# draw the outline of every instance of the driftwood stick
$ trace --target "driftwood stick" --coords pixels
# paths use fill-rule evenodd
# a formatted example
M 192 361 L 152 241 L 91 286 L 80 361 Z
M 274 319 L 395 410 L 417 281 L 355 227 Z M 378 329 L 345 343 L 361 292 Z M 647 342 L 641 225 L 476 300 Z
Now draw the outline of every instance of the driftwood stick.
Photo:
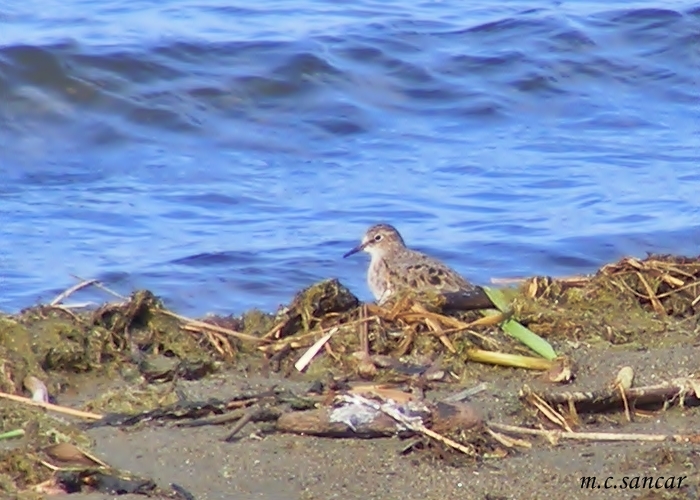
M 536 394 L 549 404 L 567 404 L 573 401 L 578 411 L 601 411 L 617 407 L 624 406 L 624 398 L 633 406 L 663 405 L 675 402 L 682 405 L 696 405 L 700 404 L 695 388 L 700 386 L 700 380 L 694 379 L 680 379 L 651 386 L 632 388 L 621 390 L 616 387 L 607 388 L 602 390 L 589 392 L 540 392 Z M 527 385 L 520 390 L 520 397 L 525 398 L 534 393 Z
M 250 422 L 277 421 L 282 414 L 282 409 L 268 406 L 254 406 L 248 409 L 234 426 L 231 430 L 229 434 L 225 439 L 226 442 L 233 442 L 240 431 Z
M 426 428 L 423 423 L 403 421 L 399 422 L 395 417 L 402 418 L 403 414 L 397 413 L 390 415 L 385 411 L 390 407 L 354 394 L 342 396 L 344 400 L 363 405 L 365 400 L 370 403 L 369 407 L 376 411 L 375 417 L 356 424 L 352 427 L 345 422 L 334 419 L 334 408 L 325 407 L 312 410 L 291 412 L 282 414 L 277 421 L 277 430 L 283 432 L 337 438 L 360 438 L 369 439 L 396 436 L 407 437 L 419 433 L 441 441 L 450 446 L 450 444 L 434 436 L 458 430 L 468 430 L 482 425 L 482 417 L 473 406 L 462 403 L 451 404 L 440 402 L 426 406 L 426 415 L 430 420 L 431 429 Z
M 358 395 L 346 396 L 346 401 L 362 404 L 389 416 L 403 426 L 413 431 L 424 435 L 444 444 L 469 456 L 475 456 L 475 450 L 442 435 L 432 429 L 428 428 L 423 424 L 422 419 L 410 418 L 397 409 L 394 405 L 382 404 Z M 442 403 L 443 407 L 449 405 Z
M 321 408 L 313 410 L 291 412 L 282 414 L 277 421 L 276 427 L 278 431 L 306 435 L 335 438 L 357 438 L 370 439 L 393 436 L 397 434 L 396 422 L 387 415 L 382 414 L 370 422 L 357 425 L 352 429 L 347 424 L 331 420 L 332 408 Z

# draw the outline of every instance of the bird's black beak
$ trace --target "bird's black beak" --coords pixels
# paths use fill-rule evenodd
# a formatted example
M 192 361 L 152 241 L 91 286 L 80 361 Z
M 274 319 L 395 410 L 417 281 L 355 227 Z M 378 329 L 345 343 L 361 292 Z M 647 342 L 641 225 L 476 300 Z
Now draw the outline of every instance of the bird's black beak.
M 343 255 L 343 258 L 346 258 L 350 256 L 363 250 L 365 247 L 367 243 L 362 243 Z

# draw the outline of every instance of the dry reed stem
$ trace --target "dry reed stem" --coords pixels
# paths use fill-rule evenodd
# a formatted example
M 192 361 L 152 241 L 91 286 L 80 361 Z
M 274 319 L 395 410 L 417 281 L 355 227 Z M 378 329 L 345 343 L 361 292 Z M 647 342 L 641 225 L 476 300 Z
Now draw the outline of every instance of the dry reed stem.
M 406 331 L 404 331 L 404 335 L 401 341 L 394 352 L 394 357 L 400 358 L 406 354 L 409 350 L 415 339 L 416 333 L 414 329 L 409 329 Z
M 581 425 L 581 421 L 577 411 L 576 408 L 575 404 L 571 401 L 569 401 L 567 406 L 568 414 L 569 418 L 570 416 L 570 421 L 573 422 L 574 426 L 579 426 Z
M 571 275 L 573 276 L 553 277 L 551 278 L 553 282 L 565 283 L 571 286 L 582 286 L 591 280 L 591 276 L 581 275 Z M 534 279 L 531 277 L 509 277 L 501 278 L 494 277 L 490 278 L 490 283 L 497 285 L 520 285 L 525 283 L 530 280 Z
M 654 311 L 661 316 L 665 316 L 666 314 L 665 308 L 664 308 L 654 292 L 650 285 L 641 273 L 637 272 L 636 274 L 640 281 L 644 287 L 649 297 L 648 297 L 652 304 Z
M 667 273 L 663 273 L 660 278 L 670 286 L 677 288 L 682 286 L 686 283 L 684 281 L 674 277 Z
M 658 295 L 658 299 L 665 298 L 674 294 L 694 287 L 700 285 L 700 281 L 694 281 L 694 282 L 687 284 L 684 285 L 678 288 Z
M 637 297 L 642 299 L 649 300 L 652 304 L 652 306 L 656 312 L 662 315 L 667 315 L 659 300 L 700 285 L 700 280 L 697 280 L 661 294 L 654 294 L 647 281 L 642 276 L 640 273 L 636 272 L 641 282 L 649 295 L 644 295 L 633 288 L 623 281 L 612 281 L 612 284 L 619 289 L 628 291 Z M 700 296 L 690 303 L 692 307 L 700 300 Z M 663 312 L 659 313 L 659 308 L 660 306 Z M 630 273 L 626 272 L 618 274 L 632 274 Z
M 541 358 L 498 352 L 473 348 L 467 350 L 465 354 L 468 360 L 481 363 L 517 368 L 546 371 L 553 368 L 555 362 Z
M 216 332 L 204 330 L 198 327 L 185 324 L 183 327 L 184 330 L 203 334 L 212 347 L 223 357 L 230 359 L 234 357 L 234 350 L 227 338 Z
M 444 346 L 453 354 L 458 352 L 443 330 L 438 320 L 432 315 L 421 305 L 416 303 L 412 306 L 411 310 L 421 314 L 425 314 L 424 321 L 426 324 L 439 339 Z
M 359 326 L 359 337 L 360 351 L 368 355 L 369 355 L 370 351 L 368 325 L 366 321 L 362 321 Z M 366 305 L 362 305 L 360 312 L 360 318 L 358 319 L 364 320 L 367 316 L 367 309 Z
M 670 441 L 681 442 L 689 442 L 693 443 L 697 442 L 700 436 L 696 434 L 652 434 L 628 433 L 579 432 L 535 429 L 492 422 L 488 422 L 486 427 L 508 433 L 531 435 L 547 437 L 553 442 L 559 439 L 584 440 L 591 441 L 629 441 L 652 442 Z
M 297 370 L 301 372 L 310 364 L 313 359 L 318 353 L 327 343 L 334 334 L 338 331 L 338 327 L 334 327 L 336 329 L 331 331 L 319 339 L 310 347 L 307 350 L 299 359 L 294 365 Z
M 286 320 L 281 321 L 276 324 L 265 334 L 261 337 L 264 339 L 270 340 L 274 338 L 277 339 L 279 338 L 279 334 L 284 326 L 288 320 L 284 319 Z
M 45 408 L 45 409 L 72 416 L 95 420 L 100 420 L 104 416 L 97 414 L 78 410 L 50 403 L 35 401 L 29 398 L 24 397 L 2 392 L 0 392 L 0 398 L 6 399 L 34 406 Z
M 532 448 L 532 444 L 531 442 L 509 436 L 505 436 L 504 434 L 498 433 L 491 429 L 487 427 L 485 431 L 501 444 L 509 448 L 512 448 L 516 446 L 520 446 L 524 448 Z
M 320 334 L 324 334 L 329 332 L 336 328 L 347 327 L 368 322 L 379 318 L 376 316 L 370 316 L 351 321 L 338 325 L 333 325 L 329 327 L 300 334 L 293 335 L 280 339 L 273 343 L 263 346 L 259 346 L 258 349 L 264 352 L 276 352 L 283 348 L 286 344 L 293 345 L 297 348 L 303 347 L 300 341 L 314 337 Z
M 128 298 L 112 290 L 104 285 L 100 282 L 96 280 L 87 280 L 71 273 L 70 276 L 82 282 L 92 281 L 91 285 L 104 291 L 109 294 L 114 296 L 122 300 L 128 300 Z
M 69 315 L 72 319 L 78 323 L 85 324 L 85 321 L 83 320 L 64 305 L 48 305 L 50 306 L 46 306 L 51 309 L 60 311 L 65 313 Z
M 74 293 L 93 284 L 97 283 L 97 279 L 91 279 L 89 280 L 84 280 L 68 288 L 55 297 L 49 304 L 51 306 L 57 306 L 61 302 L 67 298 Z
M 498 343 L 491 338 L 469 329 L 473 326 L 481 326 L 490 322 L 482 320 L 490 319 L 490 317 L 480 318 L 470 323 L 466 323 L 453 317 L 427 311 L 423 308 L 423 312 L 403 312 L 398 315 L 399 318 L 408 324 L 422 322 L 427 323 L 428 318 L 436 320 L 452 328 L 443 331 L 444 335 L 456 333 L 465 332 L 478 338 L 484 342 L 493 346 L 498 346 Z
M 177 319 L 189 325 L 203 329 L 209 330 L 227 335 L 236 338 L 240 340 L 258 343 L 264 343 L 268 341 L 262 338 L 253 336 L 230 329 L 208 323 L 190 318 L 177 314 L 165 309 L 158 309 L 157 311 Z

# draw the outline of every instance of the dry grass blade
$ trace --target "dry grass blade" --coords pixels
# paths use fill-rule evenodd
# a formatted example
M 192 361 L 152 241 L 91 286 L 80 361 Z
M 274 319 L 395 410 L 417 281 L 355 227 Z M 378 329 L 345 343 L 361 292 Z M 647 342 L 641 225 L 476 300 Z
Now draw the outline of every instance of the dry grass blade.
M 541 358 L 532 357 L 477 349 L 470 349 L 466 351 L 466 357 L 471 361 L 483 363 L 510 367 L 515 368 L 521 368 L 545 371 L 552 369 L 555 365 L 552 361 Z
M 427 318 L 426 323 L 431 329 L 445 347 L 453 354 L 457 353 L 456 349 L 445 333 L 445 332 L 435 320 Z
M 626 396 L 626 391 L 632 388 L 634 376 L 634 370 L 628 366 L 624 366 L 618 373 L 614 382 L 614 386 L 618 389 L 624 408 L 626 418 L 628 422 L 631 422 L 631 415 L 628 400 Z
M 234 357 L 234 350 L 227 338 L 217 332 L 207 330 L 196 326 L 185 324 L 183 327 L 184 330 L 193 332 L 202 333 L 210 344 L 222 357 L 230 359 Z
M 418 304 L 413 304 L 412 310 L 421 314 L 426 313 L 424 320 L 425 323 L 439 339 L 444 346 L 453 354 L 458 352 L 443 330 L 438 320 L 428 315 L 428 311 Z
M 58 295 L 50 302 L 49 306 L 56 306 L 71 295 L 76 292 L 93 284 L 97 283 L 97 279 L 92 279 L 88 280 L 84 280 L 70 287 Z
M 499 311 L 495 314 L 484 316 L 473 321 L 469 323 L 465 324 L 464 328 L 470 328 L 480 326 L 495 326 L 499 325 L 506 320 L 509 316 L 506 314 Z
M 486 432 L 504 446 L 511 448 L 518 446 L 525 448 L 532 448 L 532 443 L 529 442 L 522 439 L 519 439 L 504 435 L 493 430 L 489 428 L 486 428 Z
M 109 294 L 114 296 L 122 300 L 127 300 L 128 298 L 112 290 L 96 280 L 87 280 L 80 277 L 76 275 L 71 274 L 71 276 L 81 282 L 92 281 L 91 285 L 96 287 L 104 291 Z
M 561 427 L 569 432 L 573 432 L 565 418 L 544 400 L 536 394 L 532 393 L 527 396 L 527 401 L 534 406 L 548 419 L 553 423 Z
M 412 304 L 412 311 L 398 313 L 393 319 L 388 319 L 395 322 L 398 318 L 408 324 L 423 322 L 427 324 L 428 319 L 434 320 L 451 328 L 442 331 L 445 335 L 464 332 L 477 338 L 489 345 L 493 346 L 494 348 L 498 346 L 498 342 L 492 338 L 481 334 L 470 329 L 473 326 L 480 326 L 492 324 L 491 322 L 501 318 L 500 313 L 494 320 L 489 317 L 481 318 L 473 322 L 467 323 L 453 317 L 431 312 L 426 310 L 420 306 L 415 310 L 416 304 Z
M 308 339 L 313 338 L 319 335 L 322 335 L 341 327 L 346 328 L 352 326 L 370 322 L 378 319 L 378 316 L 374 315 L 367 317 L 361 317 L 358 319 L 346 322 L 339 325 L 338 324 L 325 328 L 295 335 L 289 336 L 264 346 L 259 346 L 258 349 L 264 352 L 278 352 L 288 347 L 285 346 L 291 346 L 295 349 L 309 346 L 304 344 Z M 265 339 L 265 335 L 261 338 L 270 343 L 271 339 L 268 331 L 268 339 Z M 369 306 L 367 310 L 371 310 Z

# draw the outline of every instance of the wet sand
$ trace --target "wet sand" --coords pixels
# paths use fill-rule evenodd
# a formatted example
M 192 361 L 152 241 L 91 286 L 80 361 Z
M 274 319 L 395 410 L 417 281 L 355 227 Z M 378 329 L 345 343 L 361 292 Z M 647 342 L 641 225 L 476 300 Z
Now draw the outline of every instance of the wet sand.
M 603 498 L 698 499 L 698 471 L 700 456 L 697 445 L 676 443 L 602 442 L 562 441 L 555 446 L 539 438 L 528 438 L 533 448 L 514 451 L 512 456 L 453 467 L 419 452 L 405 456 L 398 454 L 406 443 L 396 438 L 371 440 L 318 438 L 283 434 L 257 435 L 255 424 L 245 428 L 238 442 L 224 443 L 228 426 L 189 428 L 150 425 L 135 429 L 102 428 L 89 431 L 96 441 L 94 452 L 113 466 L 153 479 L 162 487 L 175 482 L 188 490 L 198 500 L 251 499 L 317 499 L 340 498 L 379 499 L 393 498 L 442 499 L 448 498 L 501 499 Z M 633 366 L 637 375 L 635 386 L 657 383 L 666 379 L 691 374 L 696 370 L 699 350 L 690 337 L 678 340 L 680 348 L 647 349 L 580 347 L 569 352 L 574 358 L 585 359 L 576 381 L 567 389 L 581 390 L 604 386 L 623 365 Z M 660 433 L 691 433 L 700 429 L 700 413 L 697 408 L 673 408 L 665 412 L 636 417 L 632 423 L 625 423 L 619 414 L 584 416 L 580 431 Z M 486 381 L 489 387 L 470 401 L 482 409 L 489 420 L 509 424 L 515 395 L 523 383 L 537 385 L 536 375 L 526 371 L 484 366 L 481 378 L 466 385 L 470 386 Z M 276 382 L 302 392 L 309 382 L 245 376 L 238 372 L 227 372 L 196 382 L 179 383 L 189 398 L 228 397 L 242 390 L 265 388 Z M 597 476 L 599 484 L 612 475 L 618 483 L 624 476 L 687 476 L 681 490 L 581 488 L 581 476 Z M 99 494 L 71 495 L 76 500 L 107 500 L 116 496 Z M 440 390 L 427 396 L 460 390 L 463 386 L 440 384 Z M 131 495 L 118 497 L 124 500 L 135 500 L 145 498 Z

